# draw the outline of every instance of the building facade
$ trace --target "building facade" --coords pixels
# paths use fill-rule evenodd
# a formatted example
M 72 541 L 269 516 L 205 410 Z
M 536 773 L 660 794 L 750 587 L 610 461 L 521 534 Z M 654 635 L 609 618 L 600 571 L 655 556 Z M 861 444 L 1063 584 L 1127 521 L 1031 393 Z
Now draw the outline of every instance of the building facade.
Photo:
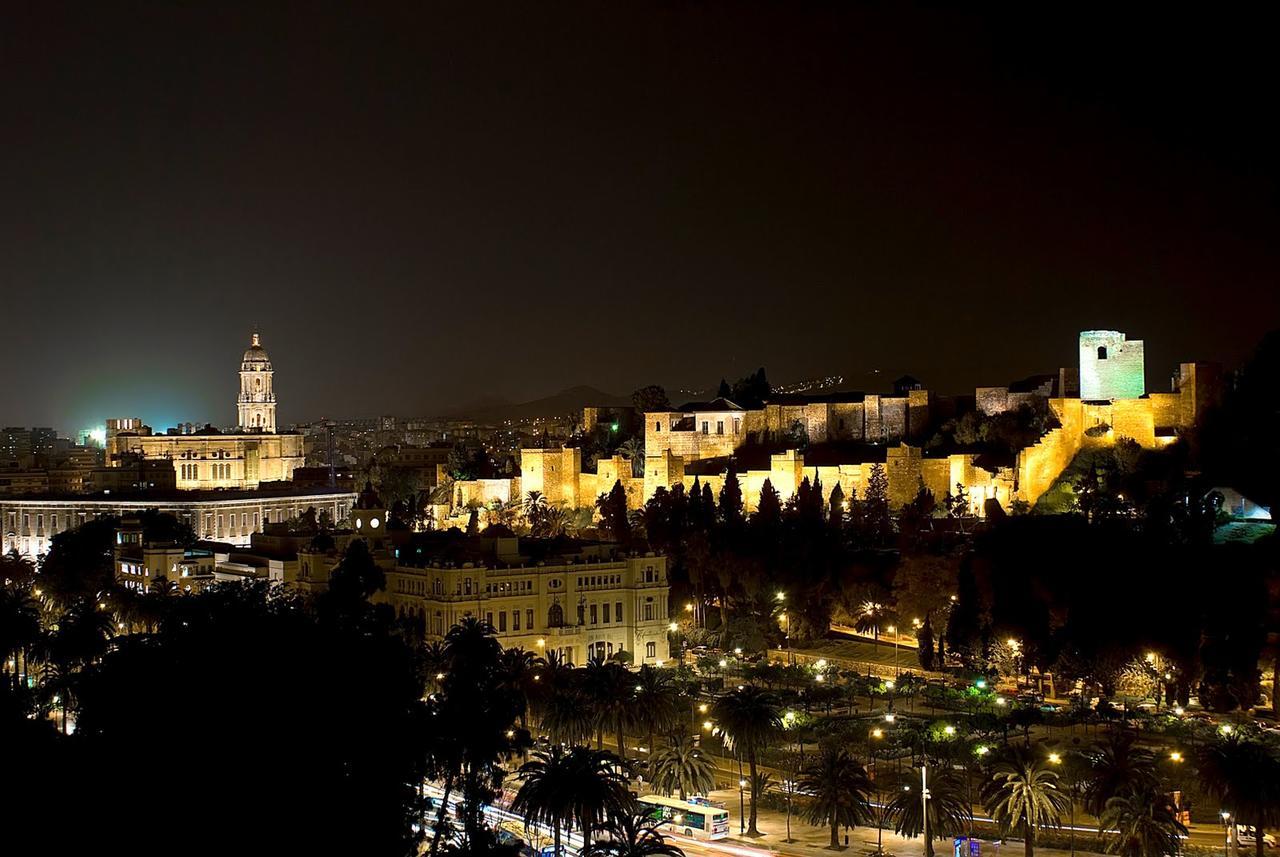
M 102 516 L 134 517 L 149 509 L 172 514 L 180 521 L 190 525 L 198 538 L 248 547 L 254 533 L 262 530 L 267 523 L 291 520 L 309 508 L 327 511 L 334 521 L 346 520 L 356 500 L 355 493 L 317 489 L 312 490 L 187 492 L 178 491 L 152 495 L 27 496 L 0 498 L 0 544 L 5 552 L 14 550 L 23 555 L 38 557 L 47 552 L 55 535 Z
M 180 490 L 229 489 L 254 489 L 263 483 L 290 480 L 294 470 L 304 464 L 303 437 L 295 432 L 276 432 L 276 399 L 273 384 L 273 367 L 258 334 L 254 332 L 249 348 L 243 353 L 239 373 L 239 392 L 237 400 L 238 426 L 235 432 L 224 432 L 210 426 L 194 431 L 172 431 L 158 435 L 136 418 L 112 419 L 107 423 L 106 458 L 109 466 L 118 466 L 133 456 L 172 461 L 176 471 L 176 486 Z

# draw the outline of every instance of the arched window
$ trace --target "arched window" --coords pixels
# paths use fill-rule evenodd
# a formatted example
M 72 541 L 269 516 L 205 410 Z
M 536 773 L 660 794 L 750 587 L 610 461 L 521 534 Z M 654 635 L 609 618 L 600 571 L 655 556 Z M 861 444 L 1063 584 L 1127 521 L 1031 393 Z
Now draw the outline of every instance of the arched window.
M 1107 350 L 1106 346 L 1099 346 L 1097 349 L 1097 358 L 1103 360 L 1107 359 Z
M 564 615 L 562 606 L 558 603 L 553 603 L 550 607 L 548 613 L 548 627 L 562 627 L 564 624 Z

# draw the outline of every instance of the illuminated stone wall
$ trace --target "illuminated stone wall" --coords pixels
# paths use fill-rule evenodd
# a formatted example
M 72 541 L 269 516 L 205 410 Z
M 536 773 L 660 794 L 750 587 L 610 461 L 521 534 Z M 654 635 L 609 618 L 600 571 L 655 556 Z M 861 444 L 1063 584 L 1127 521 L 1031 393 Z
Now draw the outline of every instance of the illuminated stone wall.
M 652 456 L 668 450 L 688 461 L 728 456 L 749 442 L 776 442 L 790 436 L 797 425 L 810 443 L 841 441 L 893 442 L 920 437 L 928 427 L 931 403 L 928 390 L 912 390 L 905 396 L 867 395 L 851 401 L 779 403 L 768 403 L 758 410 L 722 412 L 650 412 L 645 415 L 646 455 Z M 684 425 L 684 429 L 672 430 L 675 425 Z
M 549 504 L 576 507 L 579 503 L 578 475 L 581 471 L 581 449 L 566 447 L 549 449 L 521 449 L 521 474 L 522 492 L 524 496 L 533 491 L 539 491 Z M 590 499 L 594 503 L 594 493 Z
M 1079 338 L 1080 373 L 1080 397 L 1085 400 L 1135 399 L 1143 396 L 1146 390 L 1145 383 L 1144 348 L 1141 340 L 1126 340 L 1124 333 L 1117 331 L 1096 330 L 1081 332 Z
M 107 440 L 106 459 L 109 466 L 119 466 L 125 453 L 136 453 L 147 459 L 167 459 L 173 462 L 177 476 L 176 485 L 179 490 L 226 489 L 255 489 L 263 482 L 290 481 L 294 470 L 304 464 L 303 439 L 299 433 L 278 434 L 112 435 Z

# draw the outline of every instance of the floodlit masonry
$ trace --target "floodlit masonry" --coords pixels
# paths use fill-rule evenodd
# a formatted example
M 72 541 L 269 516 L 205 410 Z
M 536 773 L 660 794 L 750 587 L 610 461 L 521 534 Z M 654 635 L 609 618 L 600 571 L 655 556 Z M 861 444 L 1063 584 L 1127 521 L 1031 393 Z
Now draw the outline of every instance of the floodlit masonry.
M 0 499 L 0 542 L 5 552 L 16 550 L 19 554 L 37 558 L 47 552 L 55 535 L 103 516 L 131 517 L 152 509 L 171 514 L 181 522 L 191 526 L 197 538 L 248 546 L 253 534 L 269 523 L 291 520 L 309 508 L 327 511 L 333 520 L 345 520 L 356 499 L 356 493 L 321 489 L 295 489 L 289 485 L 272 490 L 187 492 L 171 491 L 166 493 L 75 495 L 27 495 Z
M 316 533 L 293 531 L 279 523 L 253 534 L 247 547 L 227 551 L 226 546 L 198 544 L 191 549 L 143 542 L 141 528 L 125 520 L 118 531 L 115 573 L 120 584 L 140 589 L 163 572 L 182 591 L 194 591 L 221 580 L 259 579 L 286 584 L 308 594 L 326 591 L 332 574 L 353 541 L 363 540 L 386 579 L 385 588 L 373 595 L 375 603 L 390 605 L 398 618 L 416 626 L 428 640 L 439 640 L 466 616 L 477 617 L 491 624 L 504 647 L 520 647 L 540 655 L 557 654 L 567 663 L 581 665 L 594 656 L 607 658 L 626 651 L 635 663 L 660 665 L 669 658 L 669 587 L 666 558 L 652 553 L 630 553 L 615 544 L 586 542 L 548 542 L 505 535 L 419 534 L 386 528 L 387 511 L 375 491 L 367 484 L 340 528 L 329 533 L 330 542 L 313 541 Z
M 890 505 L 897 508 L 913 499 L 922 484 L 939 499 L 963 485 L 974 514 L 982 516 L 986 499 L 995 499 L 1007 511 L 1016 500 L 1034 505 L 1081 450 L 1112 445 L 1127 437 L 1147 449 L 1163 448 L 1200 420 L 1205 409 L 1221 397 L 1221 370 L 1209 363 L 1181 363 L 1170 392 L 1146 393 L 1141 344 L 1116 331 L 1084 331 L 1080 336 L 1080 366 L 1023 389 L 979 388 L 978 403 L 987 414 L 1029 403 L 1051 412 L 1059 425 L 1007 461 L 968 452 L 934 457 L 910 442 L 921 437 L 929 417 L 929 393 L 911 388 L 898 397 L 860 397 L 861 410 L 836 395 L 806 402 L 792 396 L 750 412 L 722 399 L 673 411 L 646 414 L 644 476 L 633 476 L 631 462 L 620 455 L 598 461 L 595 473 L 584 472 L 580 449 L 521 449 L 521 475 L 515 478 L 456 482 L 449 503 L 434 510 L 441 525 L 464 521 L 468 506 L 518 502 L 532 491 L 539 491 L 549 503 L 574 508 L 593 506 L 596 498 L 621 483 L 630 508 L 639 508 L 661 487 L 709 485 L 717 495 L 731 465 L 740 483 L 748 512 L 755 509 L 766 478 L 786 501 L 805 479 L 820 480 L 826 493 L 839 484 L 845 497 L 863 497 L 874 466 L 884 467 Z M 752 441 L 780 439 L 802 430 L 809 441 L 897 439 L 897 443 L 862 450 L 859 459 L 829 460 L 830 452 L 806 453 L 797 448 L 751 456 Z M 1085 377 L 1097 379 L 1090 396 L 1085 395 Z M 897 416 L 885 423 L 885 399 Z
M 138 454 L 146 459 L 171 461 L 176 471 L 176 485 L 179 490 L 226 489 L 253 489 L 263 483 L 290 480 L 295 469 L 304 463 L 303 440 L 301 433 L 276 431 L 276 397 L 273 384 L 273 366 L 258 333 L 253 333 L 249 347 L 243 353 L 239 371 L 239 392 L 237 398 L 238 429 L 234 432 L 225 433 L 210 426 L 195 432 L 155 434 L 137 418 L 118 418 L 107 421 L 106 458 L 108 466 L 118 466 Z

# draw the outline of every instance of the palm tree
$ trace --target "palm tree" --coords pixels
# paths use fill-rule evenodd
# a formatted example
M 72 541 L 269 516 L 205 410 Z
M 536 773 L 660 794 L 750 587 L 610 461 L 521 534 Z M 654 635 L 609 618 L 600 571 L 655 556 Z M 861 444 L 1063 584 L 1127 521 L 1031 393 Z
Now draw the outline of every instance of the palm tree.
M 677 706 L 677 695 L 668 670 L 661 670 L 646 664 L 641 666 L 636 676 L 635 695 L 635 724 L 648 732 L 648 749 L 651 756 L 656 753 L 655 734 L 659 732 L 666 733 L 675 727 L 680 718 Z
M 538 665 L 538 658 L 532 653 L 520 648 L 511 648 L 503 650 L 499 657 L 496 688 L 499 692 L 510 695 L 517 705 L 521 727 L 526 729 L 530 698 L 534 690 L 533 676 Z
M 617 452 L 625 457 L 630 463 L 633 477 L 640 477 L 644 475 L 645 443 L 642 436 L 633 436 L 618 447 Z
M 569 745 L 576 745 L 589 742 L 595 729 L 596 720 L 586 694 L 576 688 L 571 687 L 554 692 L 548 697 L 541 720 L 541 725 L 553 742 Z
M 695 745 L 692 737 L 681 735 L 672 737 L 666 748 L 652 756 L 651 763 L 652 784 L 655 790 L 668 796 L 677 791 L 681 800 L 686 800 L 690 794 L 699 795 L 708 793 L 714 788 L 716 768 L 711 758 Z
M 838 831 L 840 826 L 851 828 L 867 821 L 871 814 L 868 796 L 872 786 L 865 768 L 845 750 L 832 748 L 824 751 L 800 773 L 800 788 L 813 797 L 805 814 L 807 822 L 816 825 L 830 825 L 830 850 L 839 849 Z
M 12 688 L 17 691 L 20 685 L 20 676 L 27 672 L 27 656 L 41 636 L 39 607 L 25 590 L 0 589 L 0 658 L 5 659 L 0 674 L 8 670 Z
M 600 828 L 609 838 L 589 844 L 582 853 L 588 857 L 674 857 L 684 857 L 684 852 L 678 847 L 667 842 L 658 829 L 661 822 L 653 818 L 647 810 L 634 806 L 630 811 L 614 815 Z
M 574 820 L 574 807 L 568 788 L 570 777 L 570 765 L 568 753 L 561 745 L 553 744 L 548 752 L 535 752 L 531 760 L 522 765 L 519 772 L 523 781 L 512 803 L 512 811 L 521 815 L 526 825 L 549 825 L 553 831 L 554 854 L 558 857 L 562 854 L 561 841 L 561 828 L 570 829 Z
M 1134 736 L 1126 733 L 1112 734 L 1109 741 L 1094 748 L 1088 753 L 1089 771 L 1084 791 L 1085 805 L 1091 814 L 1099 816 L 1111 798 L 1155 786 L 1157 782 L 1154 756 L 1149 750 L 1136 746 Z
M 874 601 L 866 601 L 862 606 L 855 620 L 855 629 L 860 633 L 872 633 L 874 640 L 878 641 L 881 630 L 897 622 L 897 617 L 893 609 L 882 603 Z
M 597 739 L 597 748 L 601 748 L 604 729 L 609 728 L 615 732 L 619 756 L 625 760 L 625 728 L 633 719 L 636 713 L 635 696 L 635 679 L 625 667 L 615 661 L 605 661 L 597 657 L 589 661 L 586 669 L 585 684 L 592 711 L 596 719 Z
M 713 706 L 712 717 L 724 735 L 726 747 L 747 759 L 750 772 L 750 781 L 754 786 L 757 776 L 757 753 L 782 727 L 779 702 L 773 694 L 755 686 L 749 685 L 717 697 Z M 751 795 L 748 836 L 760 836 L 757 825 L 757 793 L 753 787 Z
M 1200 776 L 1207 791 L 1219 799 L 1224 810 L 1232 813 L 1236 824 L 1252 827 L 1256 830 L 1256 852 L 1259 857 L 1263 854 L 1263 830 L 1280 825 L 1280 759 L 1265 746 L 1255 741 L 1243 740 L 1234 735 L 1205 749 L 1201 755 Z
M 940 767 L 928 781 L 929 799 L 922 804 L 919 778 L 909 773 L 902 776 L 887 807 L 887 815 L 897 833 L 910 838 L 926 833 L 925 854 L 933 857 L 933 837 L 959 833 L 964 830 L 971 816 L 972 809 L 965 797 L 965 788 L 957 776 L 949 770 Z M 927 817 L 927 830 L 924 822 Z
M 983 803 L 1006 836 L 1011 830 L 1022 829 L 1026 857 L 1033 857 L 1035 833 L 1040 828 L 1057 828 L 1060 824 L 1061 814 L 1069 808 L 1068 795 L 1058 787 L 1058 776 L 1041 757 L 1026 748 L 1013 748 L 993 765 L 991 778 L 983 787 Z
M 584 844 L 589 847 L 594 829 L 614 817 L 630 811 L 631 803 L 624 762 L 612 753 L 583 747 L 564 748 L 554 745 L 549 751 L 535 753 L 533 758 L 519 769 L 523 782 L 512 804 L 512 811 L 521 815 L 528 824 L 551 824 L 556 854 L 561 853 L 561 828 L 571 829 L 575 821 L 582 831 Z
M 1140 787 L 1109 798 L 1099 820 L 1100 827 L 1117 829 L 1118 835 L 1107 842 L 1107 849 L 1124 857 L 1162 857 L 1179 854 L 1182 848 L 1181 837 L 1187 835 L 1187 830 L 1178 820 L 1174 809 L 1166 796 L 1160 793 L 1154 784 L 1145 784 Z

